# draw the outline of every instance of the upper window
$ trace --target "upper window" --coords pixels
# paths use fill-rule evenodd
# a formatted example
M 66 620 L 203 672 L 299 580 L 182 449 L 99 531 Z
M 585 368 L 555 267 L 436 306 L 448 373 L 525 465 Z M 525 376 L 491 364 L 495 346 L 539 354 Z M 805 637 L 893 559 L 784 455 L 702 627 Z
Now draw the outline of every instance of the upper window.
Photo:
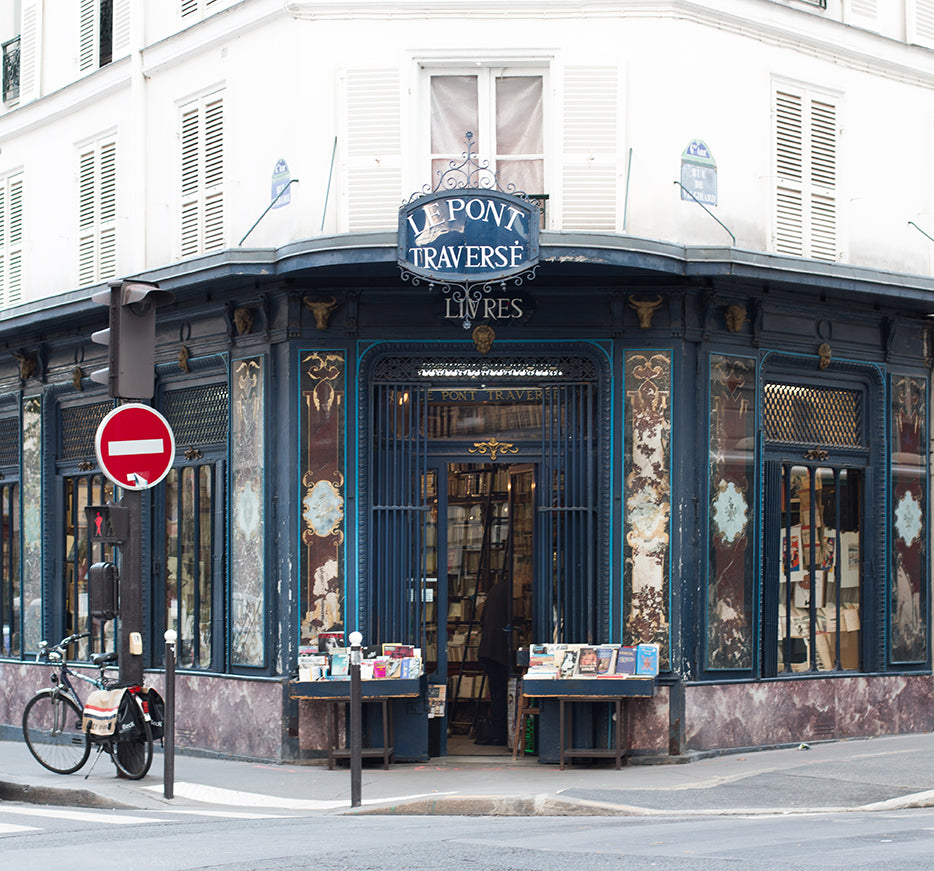
M 2 77 L 3 101 L 8 103 L 17 101 L 20 93 L 20 36 L 17 37 L 2 44 L 3 64 Z
M 182 17 L 192 16 L 200 14 L 203 15 L 211 11 L 209 7 L 218 3 L 218 0 L 181 0 L 181 13 Z
M 24 189 L 23 172 L 0 179 L 0 306 L 10 306 L 18 303 L 22 300 L 24 246 L 23 245 L 23 207 Z
M 216 93 L 191 102 L 181 108 L 181 238 L 180 251 L 182 258 L 224 248 L 224 114 L 223 95 Z
M 79 154 L 78 205 L 78 283 L 82 286 L 104 281 L 116 276 L 116 143 L 112 140 L 102 140 L 80 150 Z
M 837 157 L 839 129 L 837 101 L 833 98 L 805 88 L 777 86 L 773 94 L 774 146 L 774 185 L 773 246 L 776 253 L 831 261 L 838 260 L 838 222 Z
M 114 0 L 81 0 L 79 32 L 79 69 L 83 71 L 95 69 L 109 64 L 113 56 L 113 22 Z
M 545 187 L 544 164 L 544 120 L 543 77 L 523 68 L 494 68 L 490 67 L 459 74 L 450 72 L 430 74 L 430 139 L 432 186 L 437 181 L 438 173 L 463 161 L 467 131 L 474 133 L 478 159 L 500 174 L 500 183 L 505 189 L 511 185 L 528 194 L 543 194 Z

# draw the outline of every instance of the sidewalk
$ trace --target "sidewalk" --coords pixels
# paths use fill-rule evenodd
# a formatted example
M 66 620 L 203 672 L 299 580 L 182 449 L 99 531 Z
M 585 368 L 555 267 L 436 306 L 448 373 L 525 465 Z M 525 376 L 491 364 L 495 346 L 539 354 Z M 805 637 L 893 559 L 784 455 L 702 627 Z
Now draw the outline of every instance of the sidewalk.
M 140 782 L 118 779 L 110 759 L 93 755 L 83 770 L 67 777 L 47 772 L 35 761 L 22 741 L 0 741 L 0 800 L 75 806 L 142 809 L 162 807 L 239 808 L 329 813 L 563 815 L 752 814 L 889 810 L 934 806 L 934 733 L 823 743 L 793 748 L 724 755 L 676 765 L 635 765 L 621 769 L 575 765 L 562 771 L 533 759 L 514 761 L 508 756 L 447 757 L 424 763 L 392 765 L 389 771 L 365 762 L 361 779 L 362 808 L 350 809 L 350 773 L 346 767 L 330 771 L 323 765 L 274 764 L 176 755 L 174 798 L 164 798 L 163 754 L 157 751 L 150 774 Z

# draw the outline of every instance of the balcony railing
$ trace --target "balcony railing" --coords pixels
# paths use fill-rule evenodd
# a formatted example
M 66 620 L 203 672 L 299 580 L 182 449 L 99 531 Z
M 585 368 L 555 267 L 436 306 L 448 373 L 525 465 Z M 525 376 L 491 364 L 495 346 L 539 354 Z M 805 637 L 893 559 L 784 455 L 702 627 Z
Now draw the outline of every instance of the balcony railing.
M 3 67 L 2 74 L 3 101 L 6 103 L 18 100 L 20 91 L 20 37 L 17 37 L 2 44 Z

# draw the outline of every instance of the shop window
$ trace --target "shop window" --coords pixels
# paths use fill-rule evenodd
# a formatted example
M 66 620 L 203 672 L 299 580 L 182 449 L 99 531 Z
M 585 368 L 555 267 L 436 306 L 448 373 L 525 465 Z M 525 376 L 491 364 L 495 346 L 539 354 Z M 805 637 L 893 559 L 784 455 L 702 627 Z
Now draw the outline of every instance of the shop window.
M 837 100 L 833 97 L 795 86 L 776 85 L 773 94 L 774 154 L 773 249 L 779 254 L 833 261 L 838 260 L 837 219 L 838 200 L 837 161 L 839 126 Z
M 0 179 L 0 306 L 13 306 L 22 300 L 24 259 L 23 219 L 24 209 L 24 177 L 22 172 Z
M 880 666 L 866 641 L 880 632 L 879 615 L 867 605 L 879 601 L 884 582 L 868 569 L 876 564 L 883 498 L 881 477 L 875 471 L 883 458 L 874 456 L 869 437 L 875 391 L 847 376 L 836 386 L 830 376 L 819 386 L 792 380 L 767 380 L 762 390 L 762 427 L 765 440 L 763 628 L 763 672 L 766 676 L 799 673 L 869 671 Z
M 544 155 L 544 115 L 543 76 L 519 68 L 482 67 L 469 73 L 435 73 L 430 76 L 430 139 L 432 187 L 445 169 L 463 162 L 466 146 L 466 132 L 474 133 L 479 163 L 487 162 L 491 170 L 499 173 L 500 184 L 504 189 L 514 185 L 516 190 L 532 195 L 545 194 Z
M 223 248 L 225 239 L 225 175 L 224 108 L 223 96 L 216 93 L 191 102 L 181 108 L 180 127 L 181 152 L 180 157 L 181 198 L 180 205 L 180 252 L 182 257 L 194 256 Z
M 165 481 L 165 598 L 166 628 L 175 630 L 178 635 L 178 662 L 181 667 L 194 668 L 212 667 L 214 594 L 213 559 L 215 549 L 214 526 L 215 502 L 214 471 L 212 465 L 195 465 L 171 469 Z
M 0 633 L 0 657 L 19 657 L 23 654 L 22 635 L 23 600 L 20 572 L 20 487 L 17 478 L 19 455 L 19 421 L 14 417 L 0 419 L 0 484 Z
M 80 150 L 78 158 L 78 284 L 83 286 L 108 280 L 116 275 L 116 188 L 117 182 L 116 143 L 112 140 L 103 140 Z
M 781 464 L 780 570 L 779 578 L 777 626 L 778 650 L 777 672 L 858 670 L 860 665 L 861 602 L 864 531 L 861 516 L 863 497 L 863 474 L 861 470 Z
M 89 565 L 99 561 L 118 561 L 113 545 L 90 544 L 84 507 L 91 505 L 101 505 L 119 498 L 112 483 L 99 474 L 66 475 L 63 479 L 64 519 L 64 634 L 91 632 L 92 636 L 77 643 L 75 657 L 86 660 L 91 653 L 114 650 L 115 621 L 103 623 L 92 620 L 89 611 L 87 576 Z
M 180 667 L 219 670 L 223 667 L 225 635 L 217 629 L 223 626 L 225 590 L 224 482 L 229 410 L 227 383 L 205 385 L 167 392 L 162 399 L 162 411 L 176 435 L 177 465 L 170 470 L 161 488 L 159 510 L 162 520 L 161 570 L 163 574 L 163 626 L 157 625 L 157 632 L 172 628 L 178 635 L 178 660 Z

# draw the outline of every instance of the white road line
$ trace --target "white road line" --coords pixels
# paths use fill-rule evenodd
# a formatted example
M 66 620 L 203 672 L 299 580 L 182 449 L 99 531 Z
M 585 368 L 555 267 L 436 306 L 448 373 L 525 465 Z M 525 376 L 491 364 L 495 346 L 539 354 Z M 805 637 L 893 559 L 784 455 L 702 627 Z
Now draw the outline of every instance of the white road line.
M 182 782 L 174 784 L 174 792 L 177 796 L 206 803 L 231 806 L 273 808 L 296 810 L 327 811 L 350 807 L 349 798 L 334 800 L 318 800 L 280 797 Z M 451 793 L 429 793 L 423 794 L 380 798 L 362 801 L 363 804 L 380 804 L 406 801 L 429 796 L 437 796 Z M 147 786 L 145 789 L 162 791 L 163 785 Z
M 106 810 L 93 812 L 23 806 L 7 807 L 0 804 L 0 813 L 11 816 L 29 816 L 61 819 L 82 822 L 106 823 L 116 825 L 129 825 L 161 822 L 165 821 L 154 817 L 130 816 L 119 814 Z
M 39 831 L 37 827 L 8 824 L 0 824 L 0 835 L 19 833 L 29 831 Z
M 234 811 L 170 808 L 165 811 L 166 814 L 195 815 L 199 816 L 238 819 L 276 819 L 283 818 L 283 814 L 263 813 L 257 813 Z

